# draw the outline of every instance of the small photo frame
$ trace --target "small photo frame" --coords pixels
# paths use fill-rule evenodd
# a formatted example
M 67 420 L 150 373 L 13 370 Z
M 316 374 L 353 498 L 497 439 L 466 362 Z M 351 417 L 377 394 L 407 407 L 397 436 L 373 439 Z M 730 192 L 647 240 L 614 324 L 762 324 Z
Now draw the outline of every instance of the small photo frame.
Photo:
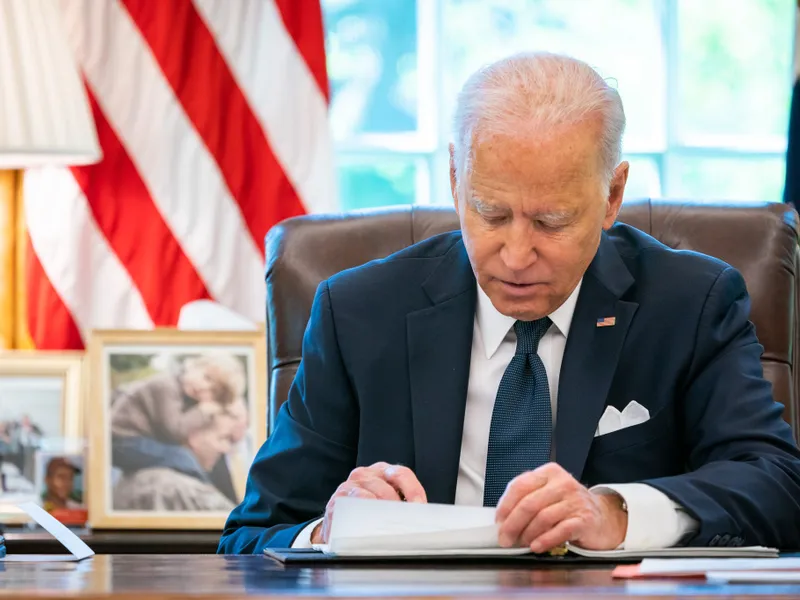
M 15 506 L 20 503 L 39 500 L 36 485 L 36 456 L 38 452 L 52 448 L 63 447 L 66 440 L 79 443 L 82 433 L 83 379 L 83 352 L 37 352 L 20 351 L 0 353 L 0 524 L 17 524 L 30 522 L 30 518 Z
M 85 492 L 86 488 L 86 482 L 83 453 L 51 451 L 38 451 L 36 457 L 36 476 L 35 485 L 37 492 L 37 500 L 42 507 L 65 525 L 74 526 L 82 526 L 86 524 L 88 517 Z
M 88 361 L 91 371 L 90 409 L 92 417 L 89 460 L 89 518 L 91 527 L 122 529 L 221 529 L 231 510 L 243 499 L 247 474 L 256 452 L 266 438 L 267 422 L 265 337 L 263 331 L 189 331 L 159 329 L 150 331 L 94 331 L 89 340 Z

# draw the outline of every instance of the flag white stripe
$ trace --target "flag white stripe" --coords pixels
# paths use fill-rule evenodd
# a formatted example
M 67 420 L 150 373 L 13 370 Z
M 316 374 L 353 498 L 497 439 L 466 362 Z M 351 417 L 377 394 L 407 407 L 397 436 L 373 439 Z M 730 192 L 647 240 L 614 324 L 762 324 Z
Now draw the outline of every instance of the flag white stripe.
M 145 41 L 126 10 L 117 0 L 62 0 L 66 27 L 77 58 L 102 110 L 125 147 L 169 228 L 215 300 L 253 320 L 262 321 L 264 316 L 263 258 L 245 224 L 239 208 L 226 185 L 216 162 L 189 120 Z
M 69 170 L 58 168 L 27 170 L 24 179 L 24 204 L 26 223 L 33 248 L 51 284 L 63 300 L 85 341 L 92 328 L 152 329 L 153 324 L 140 293 L 95 222 L 85 196 Z
M 272 0 L 192 0 L 211 33 L 257 119 L 265 131 L 274 154 L 309 212 L 332 212 L 338 210 L 332 146 L 329 132 L 327 103 L 302 56 L 284 25 L 277 7 Z

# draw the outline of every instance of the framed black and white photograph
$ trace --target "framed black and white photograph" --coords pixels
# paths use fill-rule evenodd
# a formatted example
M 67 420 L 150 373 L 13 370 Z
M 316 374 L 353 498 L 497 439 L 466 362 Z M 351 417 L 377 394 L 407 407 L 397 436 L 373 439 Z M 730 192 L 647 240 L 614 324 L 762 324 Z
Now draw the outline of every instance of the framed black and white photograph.
M 95 527 L 170 529 L 199 529 L 220 528 L 233 507 L 243 499 L 247 472 L 256 452 L 266 436 L 266 380 L 264 331 L 244 332 L 157 330 L 153 331 L 97 331 L 92 334 L 89 345 L 89 360 L 92 376 L 91 406 L 90 501 L 90 524 Z
M 36 481 L 36 456 L 38 452 L 52 448 L 81 444 L 83 392 L 83 353 L 59 352 L 20 352 L 0 353 L 0 521 L 7 524 L 29 521 L 27 515 L 14 507 L 23 502 L 38 500 Z

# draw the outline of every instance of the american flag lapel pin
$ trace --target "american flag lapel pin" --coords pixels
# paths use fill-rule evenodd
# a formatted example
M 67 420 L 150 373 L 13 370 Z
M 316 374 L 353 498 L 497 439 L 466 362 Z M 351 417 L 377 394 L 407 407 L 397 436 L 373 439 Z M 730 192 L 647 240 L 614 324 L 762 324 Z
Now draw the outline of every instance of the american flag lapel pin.
M 596 327 L 613 327 L 616 322 L 616 317 L 604 317 L 597 319 Z

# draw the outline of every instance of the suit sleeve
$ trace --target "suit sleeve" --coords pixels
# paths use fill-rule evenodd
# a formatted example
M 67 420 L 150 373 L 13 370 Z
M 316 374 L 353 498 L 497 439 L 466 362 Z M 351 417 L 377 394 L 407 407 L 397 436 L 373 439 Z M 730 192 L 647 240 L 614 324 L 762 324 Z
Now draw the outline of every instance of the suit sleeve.
M 328 500 L 355 467 L 358 433 L 359 411 L 338 345 L 328 285 L 325 281 L 317 290 L 303 342 L 302 359 L 287 400 L 280 409 L 273 432 L 259 451 L 250 470 L 244 500 L 229 516 L 218 549 L 219 553 L 240 554 L 261 553 L 265 547 L 290 548 L 294 540 L 307 524 L 323 515 Z
M 729 268 L 720 274 L 709 293 L 702 312 L 693 357 L 679 410 L 682 418 L 687 474 L 643 481 L 661 491 L 686 510 L 700 525 L 682 543 L 697 546 L 723 546 L 764 545 L 787 549 L 800 547 L 800 456 L 790 428 L 781 417 L 783 407 L 773 400 L 771 383 L 764 379 L 760 360 L 763 349 L 749 320 L 750 303 L 743 278 L 736 270 Z

